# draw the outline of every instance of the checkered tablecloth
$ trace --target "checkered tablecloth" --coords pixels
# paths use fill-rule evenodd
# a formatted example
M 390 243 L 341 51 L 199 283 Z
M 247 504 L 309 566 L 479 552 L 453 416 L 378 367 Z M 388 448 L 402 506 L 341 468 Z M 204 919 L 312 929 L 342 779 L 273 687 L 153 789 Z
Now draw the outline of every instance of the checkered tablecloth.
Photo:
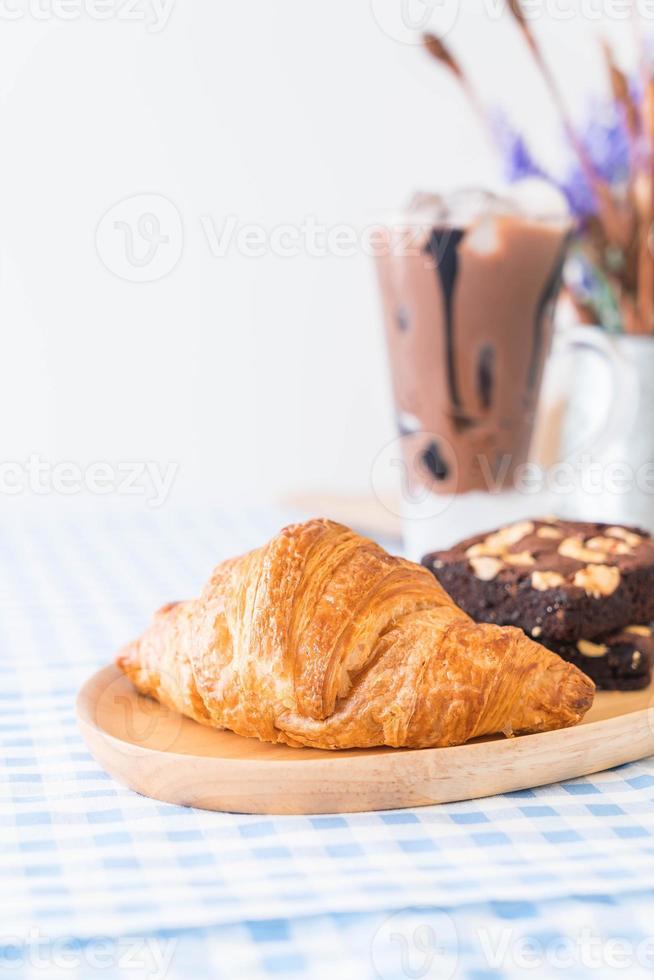
M 150 801 L 117 785 L 94 762 L 77 731 L 73 705 L 78 687 L 127 639 L 137 634 L 163 601 L 197 593 L 215 562 L 265 540 L 285 518 L 274 513 L 185 512 L 87 514 L 0 516 L 0 976 L 54 975 L 71 976 L 187 976 L 434 977 L 511 978 L 542 966 L 541 975 L 586 975 L 650 976 L 654 969 L 654 761 L 647 760 L 589 778 L 474 802 L 383 813 L 305 817 L 266 817 L 204 812 Z

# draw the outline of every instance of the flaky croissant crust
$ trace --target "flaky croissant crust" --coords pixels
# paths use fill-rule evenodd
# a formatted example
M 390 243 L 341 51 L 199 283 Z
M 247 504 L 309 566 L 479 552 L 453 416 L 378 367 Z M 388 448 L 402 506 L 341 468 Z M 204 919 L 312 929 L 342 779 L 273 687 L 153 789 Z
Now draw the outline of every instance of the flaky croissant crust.
M 457 745 L 475 737 L 500 732 L 539 732 L 578 723 L 592 702 L 594 686 L 584 674 L 514 629 L 473 623 L 452 601 L 427 569 L 387 553 L 380 546 L 329 520 L 317 519 L 285 528 L 264 547 L 218 565 L 198 599 L 168 605 L 158 612 L 146 633 L 119 653 L 117 662 L 140 691 L 205 724 L 268 741 L 330 749 L 384 745 L 419 747 Z

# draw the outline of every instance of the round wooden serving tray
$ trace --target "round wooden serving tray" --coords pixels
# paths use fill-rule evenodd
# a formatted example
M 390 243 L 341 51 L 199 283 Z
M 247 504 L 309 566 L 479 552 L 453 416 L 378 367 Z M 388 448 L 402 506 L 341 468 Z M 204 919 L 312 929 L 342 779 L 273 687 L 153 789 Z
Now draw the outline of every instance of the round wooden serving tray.
M 115 666 L 107 666 L 88 680 L 78 695 L 77 712 L 82 733 L 94 757 L 113 777 L 135 791 L 162 801 L 217 810 L 249 813 L 290 814 L 365 811 L 418 806 L 477 798 L 586 775 L 654 753 L 654 687 L 635 692 L 600 693 L 583 723 L 571 729 L 507 739 L 502 737 L 478 740 L 459 747 L 415 750 L 390 749 L 327 751 L 274 745 L 205 727 L 137 694 L 132 685 Z

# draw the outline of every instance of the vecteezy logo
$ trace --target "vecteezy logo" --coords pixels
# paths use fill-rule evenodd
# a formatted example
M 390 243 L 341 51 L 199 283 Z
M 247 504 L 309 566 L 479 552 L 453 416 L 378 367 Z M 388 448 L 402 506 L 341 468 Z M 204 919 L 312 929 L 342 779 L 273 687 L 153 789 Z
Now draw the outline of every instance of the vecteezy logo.
M 94 692 L 94 699 L 89 709 L 91 719 L 94 724 L 104 728 L 108 725 L 114 730 L 119 732 L 124 751 L 128 757 L 133 745 L 147 746 L 162 751 L 175 751 L 183 734 L 186 723 L 183 716 L 162 702 L 138 694 L 128 681 L 123 673 L 111 671 L 102 686 Z M 161 678 L 161 690 L 170 690 L 174 682 L 165 673 Z M 171 603 L 159 611 L 158 617 L 169 616 L 176 603 Z M 163 771 L 157 774 L 159 780 L 166 776 Z
M 448 33 L 454 26 L 458 17 L 459 7 L 459 0 L 371 0 L 371 11 L 373 18 L 383 33 L 393 40 L 410 45 L 416 45 L 421 43 L 423 33 L 428 30 L 435 32 L 441 37 Z
M 418 420 L 403 413 L 399 420 L 403 433 L 389 441 L 378 453 L 372 462 L 370 473 L 371 487 L 375 496 L 388 512 L 405 520 L 422 520 L 434 518 L 444 513 L 453 501 L 458 483 L 458 471 L 456 455 L 452 446 L 443 436 L 420 429 Z M 447 491 L 441 482 L 447 477 Z
M 166 197 L 156 194 L 139 194 L 122 200 L 110 207 L 98 223 L 96 231 L 96 248 L 99 258 L 107 269 L 118 277 L 131 282 L 153 282 L 169 274 L 179 262 L 183 246 L 183 226 L 181 216 L 176 206 Z
M 450 980 L 455 975 L 458 964 L 458 937 L 453 919 L 443 911 L 436 909 L 407 909 L 395 913 L 385 920 L 374 935 L 371 946 L 371 960 L 376 973 L 382 980 L 401 978 L 409 980 Z

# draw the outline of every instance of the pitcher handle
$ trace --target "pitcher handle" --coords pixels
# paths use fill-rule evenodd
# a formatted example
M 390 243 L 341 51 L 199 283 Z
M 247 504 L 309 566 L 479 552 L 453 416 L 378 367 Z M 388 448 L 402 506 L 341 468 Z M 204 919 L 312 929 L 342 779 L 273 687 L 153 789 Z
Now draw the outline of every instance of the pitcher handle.
M 589 349 L 605 359 L 610 369 L 611 391 L 606 419 L 591 436 L 586 445 L 571 450 L 566 456 L 566 460 L 583 453 L 593 455 L 600 453 L 604 456 L 614 443 L 623 442 L 633 428 L 637 417 L 638 393 L 638 377 L 635 367 L 624 355 L 613 341 L 611 337 L 592 327 L 584 326 L 572 326 L 563 339 L 562 356 L 568 355 L 581 348 Z M 598 391 L 598 401 L 602 401 L 602 393 Z

